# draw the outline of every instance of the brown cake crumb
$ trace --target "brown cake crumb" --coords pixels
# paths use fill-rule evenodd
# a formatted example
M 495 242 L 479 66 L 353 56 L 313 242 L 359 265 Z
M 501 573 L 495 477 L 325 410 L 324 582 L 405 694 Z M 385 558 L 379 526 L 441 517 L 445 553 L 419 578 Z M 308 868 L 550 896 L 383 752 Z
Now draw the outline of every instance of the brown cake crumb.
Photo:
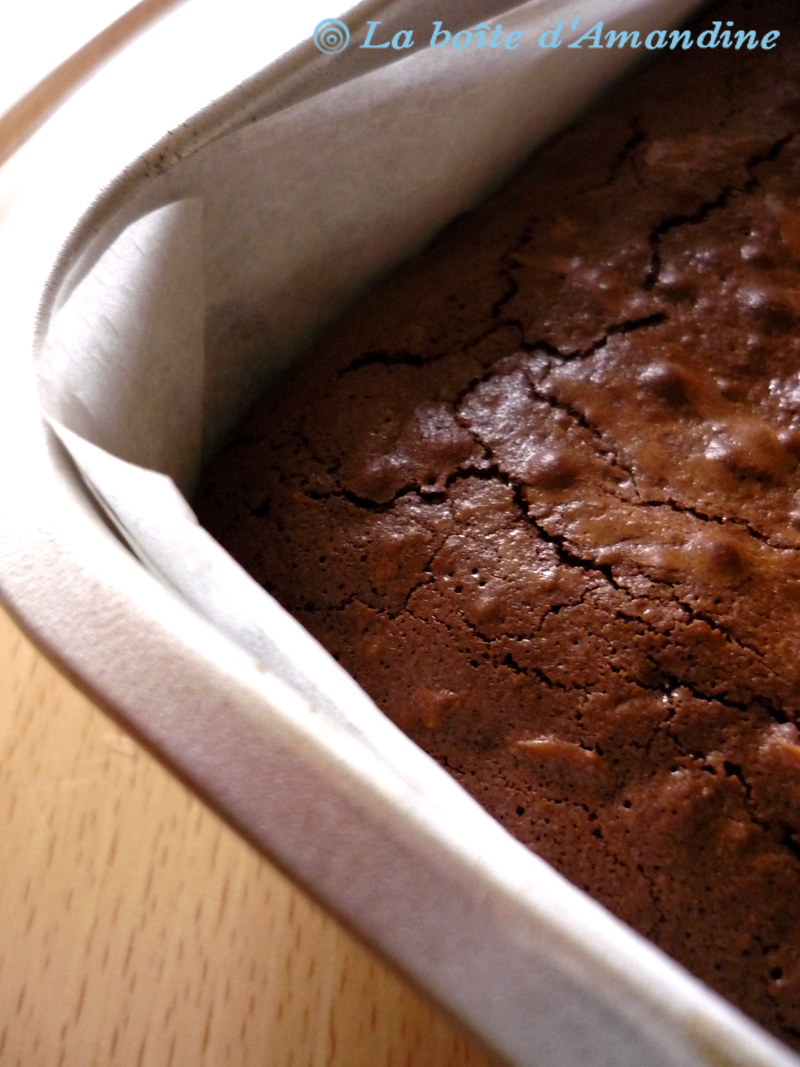
M 800 1045 L 800 402 L 800 6 L 738 1 L 705 16 L 782 33 L 774 51 L 672 51 L 609 97 L 594 114 L 543 149 L 496 199 L 452 226 L 331 331 L 261 404 L 211 470 L 197 505 L 203 522 L 243 565 L 329 648 L 390 717 L 441 763 L 516 836 L 581 887 L 796 1049 Z

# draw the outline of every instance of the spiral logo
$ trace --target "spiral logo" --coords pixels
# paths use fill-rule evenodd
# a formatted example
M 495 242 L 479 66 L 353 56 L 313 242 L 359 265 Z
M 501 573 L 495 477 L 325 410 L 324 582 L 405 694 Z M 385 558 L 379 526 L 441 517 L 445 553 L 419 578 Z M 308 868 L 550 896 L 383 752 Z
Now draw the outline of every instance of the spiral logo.
M 316 27 L 313 34 L 313 40 L 319 50 L 324 53 L 330 55 L 342 52 L 349 45 L 350 35 L 347 25 L 339 19 L 324 19 Z

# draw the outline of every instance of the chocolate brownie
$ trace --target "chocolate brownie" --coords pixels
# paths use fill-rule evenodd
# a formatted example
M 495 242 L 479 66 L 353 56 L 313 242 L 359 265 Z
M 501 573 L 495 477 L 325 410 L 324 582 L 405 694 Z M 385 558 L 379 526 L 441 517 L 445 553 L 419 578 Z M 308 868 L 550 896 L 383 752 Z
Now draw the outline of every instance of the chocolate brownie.
M 496 199 L 458 221 L 349 313 L 265 398 L 209 472 L 197 505 L 204 524 L 345 666 L 384 710 L 517 837 L 581 887 L 792 1046 L 800 1045 L 800 358 L 800 4 L 738 2 L 703 17 L 782 33 L 774 50 L 670 50 L 538 154 Z

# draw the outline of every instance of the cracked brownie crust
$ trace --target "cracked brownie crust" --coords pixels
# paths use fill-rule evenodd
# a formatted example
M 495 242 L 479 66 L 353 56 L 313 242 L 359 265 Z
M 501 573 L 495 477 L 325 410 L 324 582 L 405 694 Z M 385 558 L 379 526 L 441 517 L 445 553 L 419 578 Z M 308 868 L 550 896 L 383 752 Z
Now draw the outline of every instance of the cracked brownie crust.
M 773 52 L 672 52 L 615 93 L 593 115 L 543 149 L 496 199 L 452 226 L 341 322 L 256 410 L 211 470 L 197 505 L 202 521 L 247 569 L 325 644 L 393 720 L 443 765 L 516 836 L 576 883 L 791 1045 L 800 1050 L 800 406 L 800 11 L 795 3 L 740 3 L 720 7 L 712 17 L 782 33 Z

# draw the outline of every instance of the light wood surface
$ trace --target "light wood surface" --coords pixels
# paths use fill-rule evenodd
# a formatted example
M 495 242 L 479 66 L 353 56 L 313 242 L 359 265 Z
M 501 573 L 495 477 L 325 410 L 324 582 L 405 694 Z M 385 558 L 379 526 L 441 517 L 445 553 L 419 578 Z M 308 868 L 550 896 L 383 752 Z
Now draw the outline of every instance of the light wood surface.
M 497 1062 L 258 855 L 112 719 L 85 697 L 44 657 L 0 607 L 0 1067 L 245 1067 L 490 1067 Z M 0 157 L 4 157 L 42 121 L 54 104 L 120 43 L 119 26 L 55 69 L 53 75 L 0 117 Z M 179 0 L 146 0 L 124 26 L 134 33 L 149 16 Z M 0 173 L 0 209 L 12 199 L 14 183 L 25 172 L 13 163 Z M 48 0 L 37 0 L 45 17 Z
M 284 1067 L 488 1067 L 495 1061 L 276 871 L 122 729 L 62 676 L 0 609 L 0 1063 L 5 1067 L 172 1067 L 210 1065 Z

